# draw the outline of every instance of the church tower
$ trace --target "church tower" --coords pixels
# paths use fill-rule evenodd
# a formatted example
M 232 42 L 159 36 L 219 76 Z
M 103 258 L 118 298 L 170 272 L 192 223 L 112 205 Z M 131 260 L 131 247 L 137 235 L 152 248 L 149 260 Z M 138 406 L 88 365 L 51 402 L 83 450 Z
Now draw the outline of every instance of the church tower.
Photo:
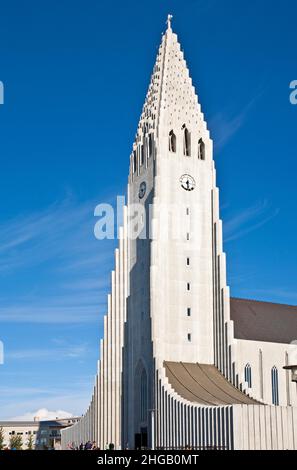
M 141 447 L 179 449 L 189 446 L 200 449 L 297 449 L 297 421 L 296 365 L 297 347 L 291 343 L 297 326 L 297 315 L 294 323 L 291 307 L 230 298 L 226 277 L 226 259 L 223 251 L 222 224 L 219 214 L 219 192 L 217 187 L 212 142 L 177 36 L 171 29 L 171 15 L 159 49 L 131 153 L 126 206 L 124 210 L 123 225 L 119 232 L 119 246 L 115 253 L 115 268 L 111 276 L 111 292 L 108 298 L 108 309 L 104 319 L 104 335 L 100 344 L 100 358 L 91 402 L 80 422 L 62 432 L 62 444 L 65 449 L 68 441 L 79 444 L 88 440 L 96 441 L 101 449 L 112 442 L 116 449 Z M 235 338 L 230 312 L 232 305 L 239 329 Z M 281 338 L 278 319 L 284 319 Z
M 142 436 L 143 443 L 147 442 L 145 434 L 151 435 L 150 410 L 156 409 L 156 380 L 167 382 L 165 363 L 197 363 L 215 365 L 234 383 L 235 377 L 232 362 L 232 346 L 229 337 L 232 330 L 229 314 L 229 293 L 226 283 L 225 255 L 222 251 L 222 235 L 212 141 L 176 34 L 172 31 L 170 15 L 167 29 L 162 39 L 139 124 L 131 157 L 128 190 L 128 223 L 130 236 L 129 265 L 130 274 L 124 349 L 125 355 L 123 374 L 125 387 L 124 404 L 125 441 L 134 446 L 134 435 Z

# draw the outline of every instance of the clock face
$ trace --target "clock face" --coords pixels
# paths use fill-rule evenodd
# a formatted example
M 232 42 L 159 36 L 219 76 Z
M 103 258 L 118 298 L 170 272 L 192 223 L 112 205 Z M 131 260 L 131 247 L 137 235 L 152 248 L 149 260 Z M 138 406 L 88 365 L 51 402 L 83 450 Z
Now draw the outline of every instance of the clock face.
M 195 188 L 196 184 L 194 179 L 192 176 L 185 174 L 180 179 L 180 181 L 181 187 L 187 191 L 193 191 Z
M 139 198 L 141 199 L 145 196 L 146 190 L 146 183 L 144 182 L 142 182 L 139 187 Z

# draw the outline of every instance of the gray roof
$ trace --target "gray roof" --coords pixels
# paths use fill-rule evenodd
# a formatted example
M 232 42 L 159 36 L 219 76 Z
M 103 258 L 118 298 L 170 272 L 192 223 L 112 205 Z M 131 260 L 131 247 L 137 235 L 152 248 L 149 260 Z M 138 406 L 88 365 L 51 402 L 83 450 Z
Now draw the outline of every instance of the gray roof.
M 249 340 L 278 343 L 288 344 L 297 339 L 297 306 L 293 306 L 246 299 L 231 298 L 230 301 L 231 318 L 234 322 L 234 332 L 235 338 Z M 214 406 L 240 403 L 247 404 L 256 404 L 257 402 L 234 387 L 219 371 L 215 366 L 195 363 L 189 363 L 163 362 L 169 382 L 174 390 L 182 397 L 192 402 Z
M 72 417 L 68 418 L 63 418 L 55 420 L 47 420 L 25 421 L 13 421 L 15 420 L 7 421 L 0 421 L 0 426 L 7 427 L 35 427 L 60 426 L 64 427 L 69 425 L 69 426 L 73 424 L 73 419 L 76 423 L 76 421 L 82 419 L 79 417 Z M 69 423 L 67 422 L 70 421 Z
M 290 344 L 292 341 L 297 340 L 297 306 L 293 306 L 253 300 L 231 298 L 230 307 L 231 318 L 234 322 L 234 332 L 235 338 L 240 339 L 279 343 Z
M 40 423 L 41 422 L 35 421 L 0 421 L 0 427 L 39 427 Z
M 195 363 L 169 362 L 164 362 L 165 371 L 169 382 L 177 394 L 186 400 L 208 406 L 213 406 L 237 404 L 259 404 L 259 403 L 237 389 L 226 379 L 214 365 L 208 365 Z

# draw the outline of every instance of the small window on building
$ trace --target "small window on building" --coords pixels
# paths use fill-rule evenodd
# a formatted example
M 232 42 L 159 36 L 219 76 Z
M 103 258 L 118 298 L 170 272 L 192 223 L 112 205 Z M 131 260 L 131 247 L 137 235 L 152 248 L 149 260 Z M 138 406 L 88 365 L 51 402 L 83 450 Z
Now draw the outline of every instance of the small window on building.
M 187 233 L 187 241 L 191 240 L 190 239 L 190 233 Z
M 147 385 L 148 387 L 147 380 L 147 375 L 145 370 L 144 368 L 141 375 L 140 384 L 140 417 L 142 422 L 146 421 L 147 419 L 148 403 Z
M 191 333 L 188 333 L 187 338 L 189 343 L 190 342 L 191 342 L 192 337 L 191 339 Z
M 176 136 L 173 131 L 172 129 L 169 134 L 169 151 L 175 153 L 176 153 Z
M 203 160 L 205 160 L 205 145 L 201 137 L 198 142 L 198 159 Z
M 186 261 L 187 266 L 190 266 L 190 258 L 188 257 Z
M 187 308 L 187 316 L 190 317 L 191 315 L 191 308 Z
M 183 139 L 184 155 L 187 156 L 191 156 L 191 135 L 185 125 L 184 124 L 182 128 L 183 130 Z
M 271 370 L 271 374 L 272 392 L 272 404 L 278 406 L 279 404 L 279 392 L 278 375 L 278 371 L 276 367 L 274 366 Z
M 153 153 L 153 141 L 152 134 L 149 134 L 149 157 L 152 157 Z
M 142 144 L 140 147 L 140 165 L 142 166 L 144 163 L 144 148 Z
M 189 215 L 190 213 L 190 208 L 187 207 L 186 210 L 186 215 Z
M 190 291 L 191 290 L 191 286 L 190 283 L 187 283 L 187 291 Z
M 251 369 L 251 367 L 249 363 L 245 365 L 244 376 L 245 381 L 248 385 L 249 388 L 253 387 L 252 386 Z
M 137 154 L 135 150 L 133 152 L 133 173 L 136 173 L 137 169 Z

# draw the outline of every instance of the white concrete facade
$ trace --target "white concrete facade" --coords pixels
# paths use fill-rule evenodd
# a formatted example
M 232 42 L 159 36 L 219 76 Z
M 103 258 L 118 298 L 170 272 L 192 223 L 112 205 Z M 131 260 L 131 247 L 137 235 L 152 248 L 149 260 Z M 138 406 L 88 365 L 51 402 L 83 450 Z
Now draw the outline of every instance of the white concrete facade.
M 22 449 L 27 450 L 29 443 L 29 439 L 31 439 L 31 444 L 35 449 L 35 444 L 36 442 L 40 424 L 38 421 L 18 422 L 9 421 L 5 422 L 0 422 L 0 427 L 3 431 L 4 437 L 3 448 L 10 448 L 11 444 L 11 438 L 16 436 L 20 436 L 22 443 Z
M 99 366 L 90 407 L 80 423 L 62 432 L 62 444 L 65 449 L 68 442 L 96 441 L 101 448 L 112 442 L 118 448 L 126 447 L 133 448 L 142 440 L 142 445 L 172 448 L 188 445 L 200 447 L 214 446 L 229 449 L 260 449 L 297 448 L 296 433 L 297 399 L 296 384 L 291 381 L 290 371 L 283 370 L 283 366 L 289 364 L 296 351 L 296 345 L 240 340 L 234 338 L 233 323 L 230 318 L 230 297 L 226 277 L 226 259 L 223 249 L 222 224 L 219 214 L 219 191 L 216 185 L 216 174 L 213 156 L 213 144 L 179 44 L 169 22 L 167 31 L 163 36 L 138 128 L 131 158 L 128 186 L 128 203 L 124 210 L 124 225 L 120 232 L 119 248 L 115 251 L 115 269 L 112 275 L 112 289 L 108 301 L 108 311 L 104 321 L 104 337 L 101 341 Z M 164 361 L 214 365 L 232 385 L 257 401 L 255 405 L 203 406 L 198 401 L 192 402 L 180 397 L 167 379 Z M 271 375 L 272 367 L 278 370 L 278 406 L 272 406 Z M 246 382 L 244 372 L 246 364 L 250 364 L 252 380 L 250 388 Z

